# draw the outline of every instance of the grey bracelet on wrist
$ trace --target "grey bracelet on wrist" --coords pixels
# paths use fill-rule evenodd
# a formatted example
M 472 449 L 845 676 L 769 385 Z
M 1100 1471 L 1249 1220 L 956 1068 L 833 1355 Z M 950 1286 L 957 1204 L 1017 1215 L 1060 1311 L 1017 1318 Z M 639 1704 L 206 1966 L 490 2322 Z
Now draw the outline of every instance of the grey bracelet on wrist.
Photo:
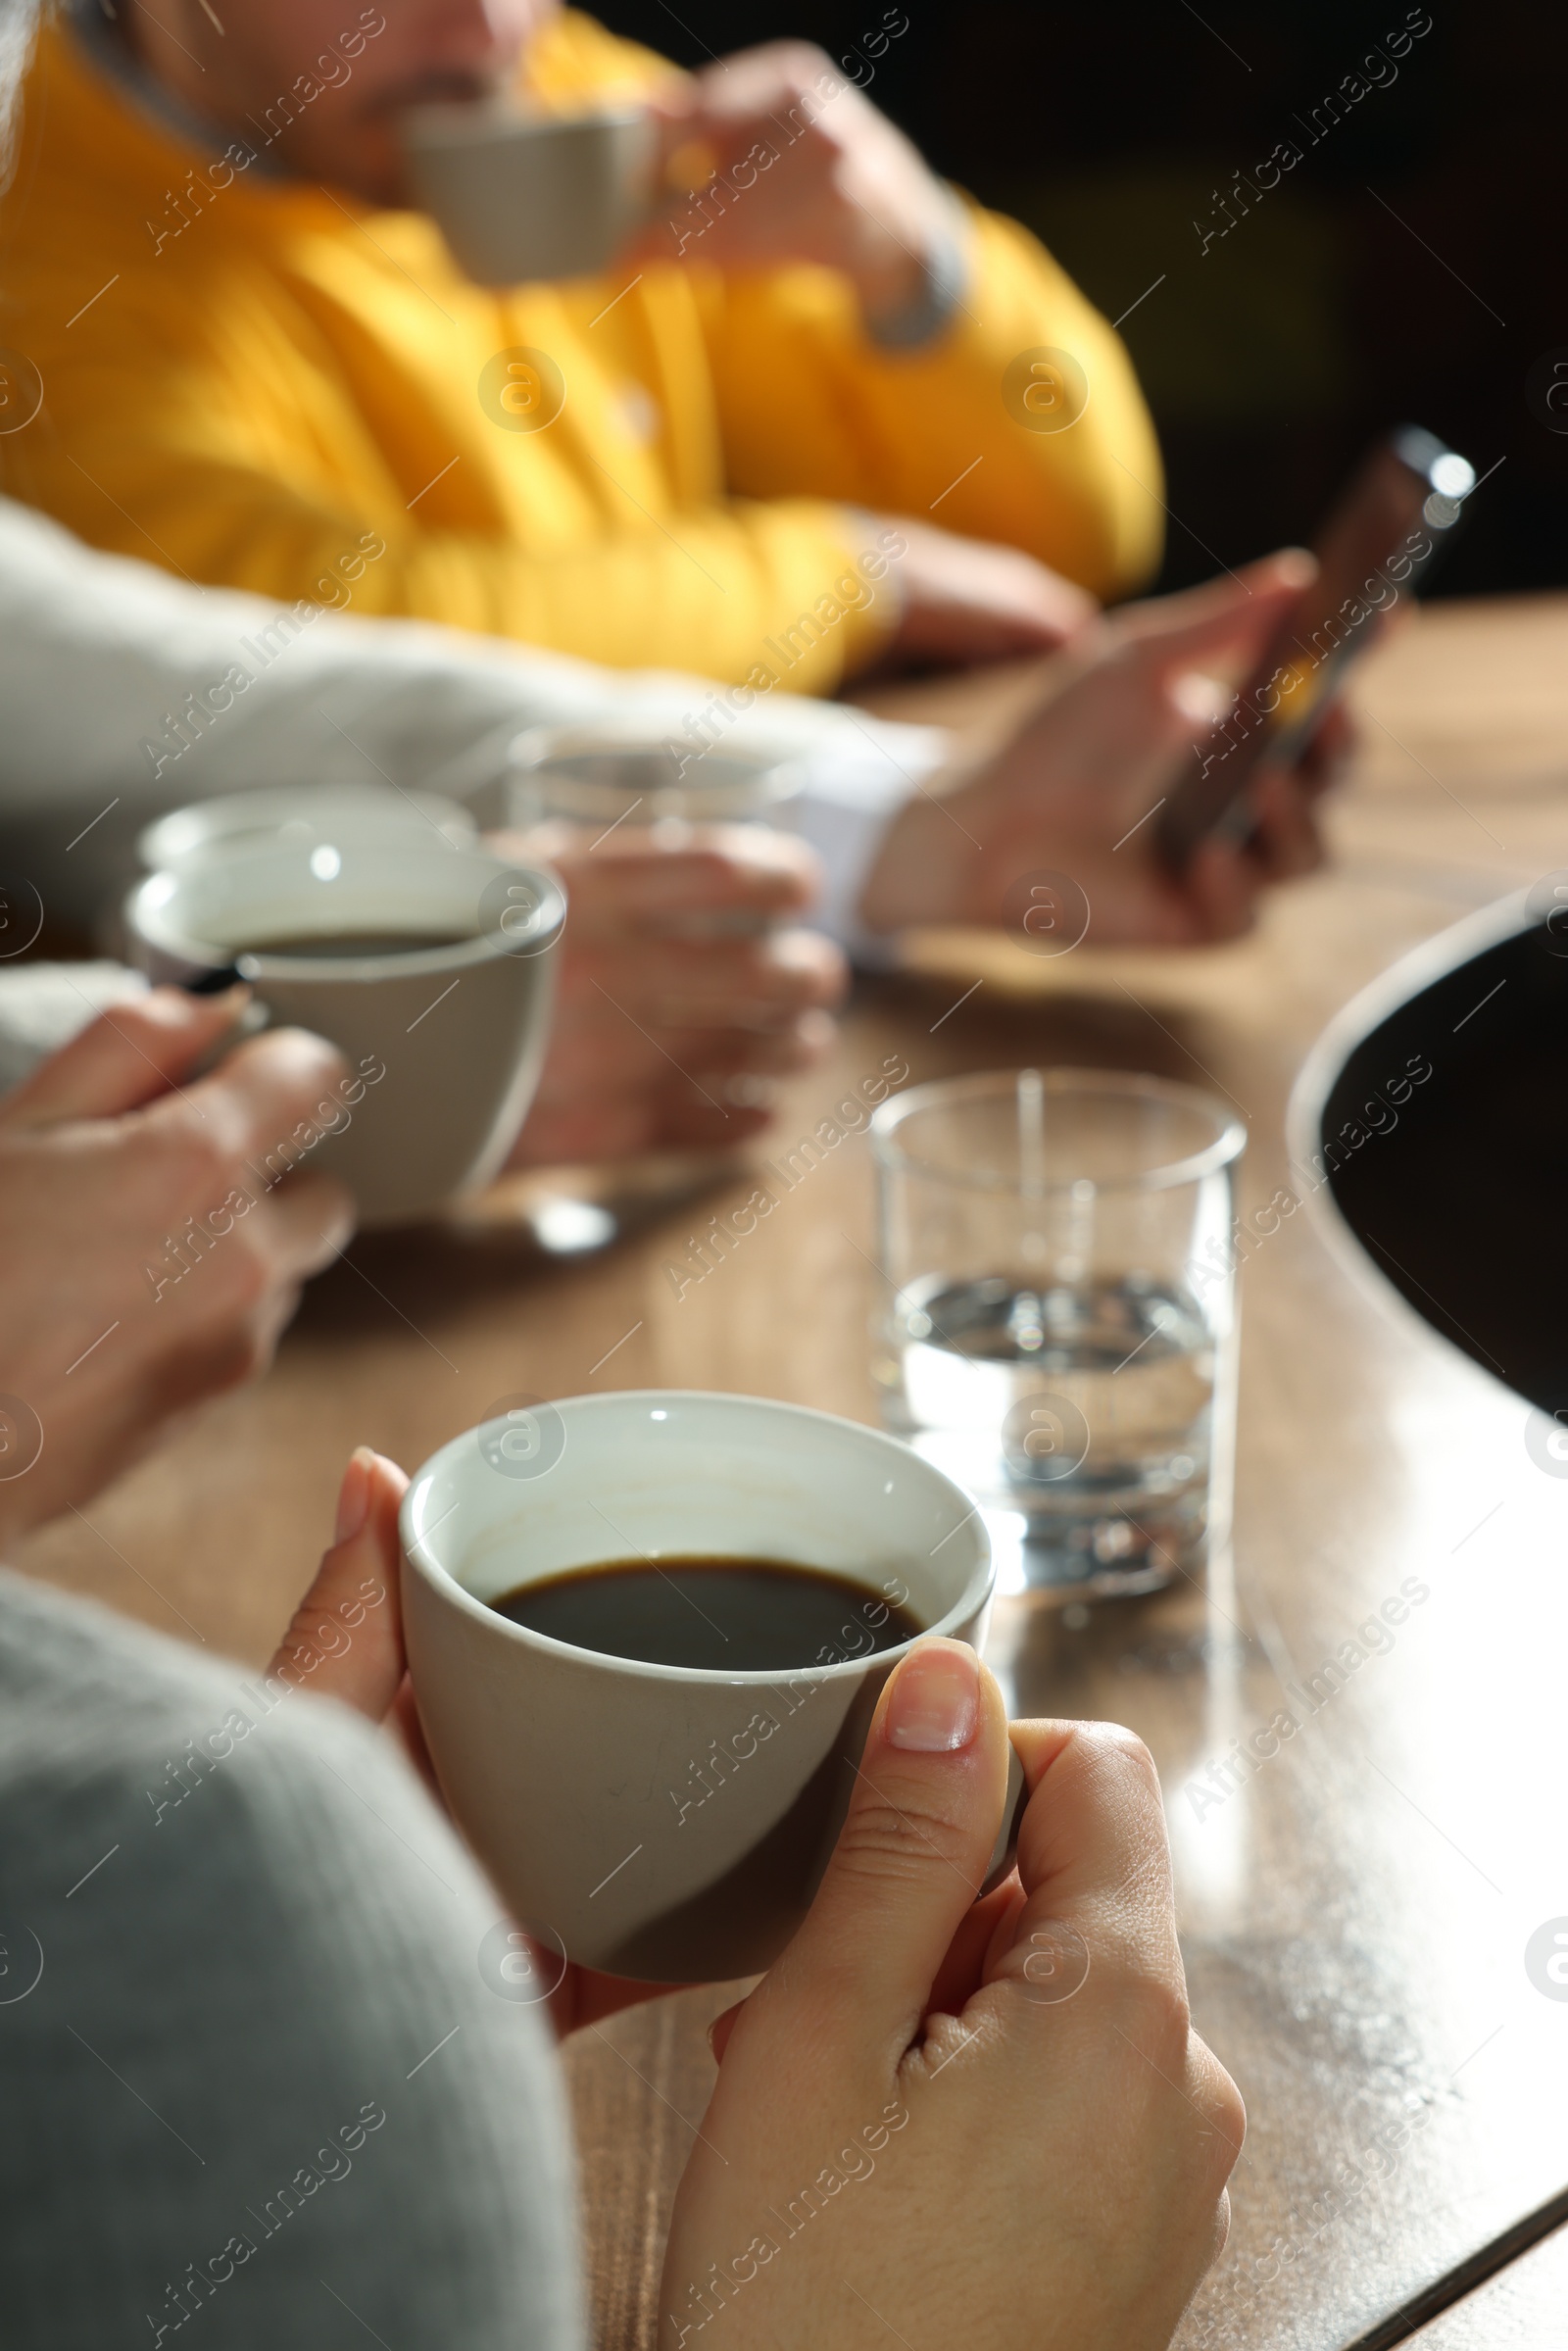
M 969 278 L 969 232 L 967 217 L 959 200 L 947 189 L 951 224 L 936 236 L 921 265 L 921 287 L 913 299 L 893 313 L 863 319 L 868 338 L 880 348 L 891 350 L 914 350 L 935 340 L 945 329 L 960 303 Z

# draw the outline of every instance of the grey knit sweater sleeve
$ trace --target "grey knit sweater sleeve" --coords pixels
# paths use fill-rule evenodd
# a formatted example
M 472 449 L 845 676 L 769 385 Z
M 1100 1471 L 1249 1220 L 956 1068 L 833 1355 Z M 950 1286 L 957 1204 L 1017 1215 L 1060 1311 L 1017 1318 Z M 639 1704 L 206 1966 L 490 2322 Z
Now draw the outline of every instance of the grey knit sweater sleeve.
M 567 2117 L 544 2016 L 494 1958 L 507 1934 L 496 1900 L 389 1741 L 329 1701 L 252 1683 L 158 1637 L 0 1571 L 0 2328 L 10 2351 L 81 2351 L 158 2343 L 242 2350 L 577 2351 L 582 2340 Z

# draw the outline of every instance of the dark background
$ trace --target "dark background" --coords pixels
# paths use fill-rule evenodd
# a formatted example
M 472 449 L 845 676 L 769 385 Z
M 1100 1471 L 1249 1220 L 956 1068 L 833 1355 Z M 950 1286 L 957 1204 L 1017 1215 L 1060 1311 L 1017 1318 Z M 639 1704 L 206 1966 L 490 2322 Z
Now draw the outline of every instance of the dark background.
M 899 0 L 909 28 L 877 60 L 867 89 L 946 176 L 1033 228 L 1112 320 L 1165 273 L 1122 327 L 1161 434 L 1172 514 L 1161 585 L 1180 586 L 1280 542 L 1307 540 L 1337 481 L 1371 435 L 1394 421 L 1419 420 L 1458 447 L 1488 479 L 1430 591 L 1452 596 L 1568 584 L 1568 431 L 1554 433 L 1526 380 L 1568 353 L 1562 217 L 1568 98 L 1568 11 L 1558 5 L 1430 1 L 1432 29 L 1414 42 L 1391 87 L 1374 88 L 1310 147 L 1311 109 L 1406 19 L 1405 0 L 1374 6 L 1320 0 L 1310 10 L 1177 0 L 1085 1 L 1070 9 L 1028 0 Z M 601 19 L 688 66 L 783 33 L 812 38 L 840 59 L 882 23 L 885 0 L 601 0 Z M 1304 158 L 1227 236 L 1202 248 L 1193 220 L 1224 225 L 1212 198 L 1290 137 Z

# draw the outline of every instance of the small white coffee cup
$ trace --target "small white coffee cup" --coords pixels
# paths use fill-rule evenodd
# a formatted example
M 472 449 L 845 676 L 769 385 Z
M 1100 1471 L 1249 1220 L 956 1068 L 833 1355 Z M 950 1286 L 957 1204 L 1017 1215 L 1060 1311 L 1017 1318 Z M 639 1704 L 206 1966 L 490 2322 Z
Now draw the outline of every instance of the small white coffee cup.
M 474 848 L 478 842 L 478 826 L 469 811 L 454 801 L 433 793 L 406 793 L 375 784 L 342 783 L 317 787 L 279 786 L 219 796 L 170 810 L 143 828 L 136 840 L 137 857 L 146 871 L 172 869 L 215 854 L 352 840 L 410 839 L 430 847 Z
M 570 1646 L 501 1616 L 488 1601 L 571 1567 L 663 1555 L 777 1559 L 850 1578 L 866 1589 L 866 1611 L 903 1594 L 924 1630 L 983 1643 L 994 1575 L 985 1525 L 967 1494 L 893 1439 L 827 1414 L 748 1396 L 653 1390 L 546 1401 L 522 1399 L 442 1447 L 416 1474 L 402 1504 L 403 1604 L 411 1672 L 427 1743 L 451 1810 L 518 1919 L 557 1956 L 644 1981 L 714 1981 L 768 1967 L 801 1922 L 841 1824 L 877 1694 L 908 1645 L 873 1652 L 866 1612 L 852 1606 L 830 1653 L 786 1672 L 725 1672 L 670 1667 Z
M 478 284 L 497 286 L 594 275 L 604 269 L 645 217 L 652 189 L 658 142 L 654 119 L 639 108 L 625 108 L 567 118 L 522 114 L 504 102 L 470 103 L 441 102 L 408 109 L 402 120 L 404 149 L 414 198 L 436 221 L 460 267 Z
M 152 978 L 208 991 L 237 977 L 252 983 L 264 1022 L 305 1026 L 337 1047 L 350 1066 L 339 1116 L 325 1103 L 317 1134 L 280 1136 L 262 1155 L 261 1180 L 270 1183 L 303 1157 L 348 1184 L 366 1226 L 413 1222 L 497 1173 L 532 1098 L 548 1039 L 557 947 L 565 917 L 564 893 L 552 877 L 480 853 L 400 839 L 355 839 L 209 856 L 148 876 L 128 897 L 124 919 L 131 959 Z M 431 945 L 343 953 L 344 939 L 431 941 Z M 287 952 L 270 952 L 263 943 L 287 940 Z

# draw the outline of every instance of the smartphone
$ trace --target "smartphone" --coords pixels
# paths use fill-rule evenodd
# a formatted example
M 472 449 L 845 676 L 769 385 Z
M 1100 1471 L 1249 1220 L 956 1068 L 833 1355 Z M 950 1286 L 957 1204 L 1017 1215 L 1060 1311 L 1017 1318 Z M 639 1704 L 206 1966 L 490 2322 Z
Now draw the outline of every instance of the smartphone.
M 1198 747 L 1160 812 L 1156 836 L 1165 864 L 1179 872 L 1204 837 L 1244 839 L 1252 822 L 1243 795 L 1260 764 L 1289 765 L 1301 755 L 1334 700 L 1349 662 L 1375 640 L 1381 618 L 1412 592 L 1456 528 L 1476 477 L 1469 463 L 1425 429 L 1407 424 L 1375 445 L 1327 517 L 1314 547 L 1320 568 L 1229 712 Z

